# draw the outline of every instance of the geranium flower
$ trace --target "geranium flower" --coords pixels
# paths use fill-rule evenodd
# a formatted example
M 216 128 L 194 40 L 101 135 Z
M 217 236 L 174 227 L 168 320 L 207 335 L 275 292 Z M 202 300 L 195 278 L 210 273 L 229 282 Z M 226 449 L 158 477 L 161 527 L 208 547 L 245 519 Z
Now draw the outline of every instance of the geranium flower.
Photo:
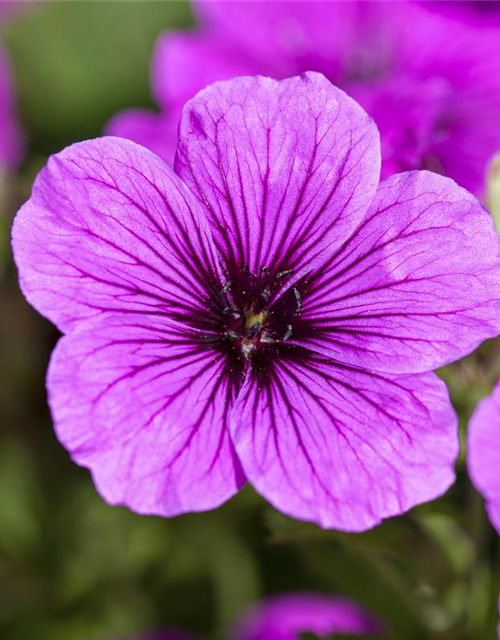
M 270 597 L 255 605 L 242 615 L 226 637 L 232 640 L 299 640 L 301 633 L 311 632 L 320 638 L 329 638 L 336 633 L 376 636 L 380 634 L 383 628 L 380 621 L 356 604 L 346 599 L 313 592 L 297 592 Z M 177 631 L 164 631 L 153 635 L 149 635 L 141 640 L 196 640 Z
M 17 116 L 17 108 L 10 69 L 6 55 L 0 46 L 0 170 L 12 170 L 16 168 L 21 160 L 24 150 L 24 141 L 18 121 Z
M 467 462 L 469 474 L 475 487 L 484 496 L 489 519 L 496 530 L 500 535 L 500 380 L 490 396 L 481 401 L 470 419 L 467 438 Z M 498 629 L 498 636 L 500 640 L 500 623 Z
M 194 635 L 184 633 L 177 629 L 170 629 L 167 631 L 159 632 L 140 639 L 141 640 L 197 640 Z
M 468 431 L 468 470 L 475 487 L 485 498 L 490 521 L 500 534 L 500 382 L 498 382 L 491 396 L 482 400 L 479 404 L 470 420 Z
M 299 640 L 303 632 L 313 633 L 319 638 L 329 638 L 338 633 L 345 635 L 349 634 L 377 636 L 381 633 L 382 627 L 379 621 L 351 601 L 318 593 L 293 593 L 271 597 L 256 605 L 242 617 L 230 635 L 231 640 Z
M 23 291 L 29 302 L 65 332 L 52 357 L 48 377 L 49 400 L 58 436 L 77 463 L 91 469 L 98 490 L 109 503 L 126 505 L 137 512 L 167 516 L 215 508 L 236 493 L 247 480 L 277 508 L 292 516 L 349 531 L 363 530 L 445 492 L 454 479 L 453 465 L 458 449 L 457 425 L 445 385 L 430 370 L 461 357 L 500 331 L 500 248 L 491 217 L 473 197 L 450 180 L 429 172 L 409 172 L 379 183 L 380 151 L 377 126 L 355 102 L 317 73 L 282 81 L 249 77 L 212 85 L 187 104 L 182 116 L 175 174 L 161 159 L 124 139 L 106 138 L 75 144 L 53 157 L 34 183 L 32 197 L 18 213 L 13 230 L 13 246 Z
M 180 631 L 176 630 L 167 630 L 137 638 L 132 639 L 134 640 L 197 640 L 194 636 L 186 634 Z M 119 640 L 125 640 L 124 638 Z
M 478 195 L 483 195 L 486 163 L 500 147 L 500 128 L 497 121 L 500 108 L 500 43 L 497 31 L 478 29 L 444 17 L 412 3 L 348 2 L 200 2 L 194 4 L 201 26 L 191 32 L 168 33 L 159 40 L 152 64 L 153 92 L 162 110 L 161 115 L 139 110 L 121 113 L 109 124 L 108 133 L 129 138 L 150 148 L 172 165 L 176 147 L 177 125 L 182 106 L 198 91 L 210 83 L 240 75 L 261 74 L 279 79 L 311 70 L 321 72 L 358 101 L 375 118 L 382 138 L 383 177 L 405 170 L 428 169 L 447 175 Z

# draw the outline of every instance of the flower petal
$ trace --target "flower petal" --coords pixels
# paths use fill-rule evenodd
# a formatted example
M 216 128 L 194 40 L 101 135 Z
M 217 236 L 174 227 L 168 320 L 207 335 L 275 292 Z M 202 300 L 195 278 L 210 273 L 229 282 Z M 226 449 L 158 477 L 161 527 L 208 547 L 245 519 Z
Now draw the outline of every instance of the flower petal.
M 221 80 L 227 80 L 238 76 L 258 73 L 258 68 L 253 68 L 251 58 L 230 44 L 218 34 L 212 35 L 204 31 L 180 32 L 173 31 L 159 37 L 155 49 L 152 62 L 152 89 L 158 103 L 169 113 L 174 109 L 179 117 L 180 109 L 186 101 L 194 97 L 198 92 L 214 82 Z M 175 126 L 179 122 L 177 116 Z
M 106 127 L 106 135 L 119 137 L 128 139 L 147 148 L 157 155 L 172 167 L 177 145 L 177 134 L 178 114 L 176 119 L 169 116 L 142 109 L 131 109 L 119 113 L 110 120 Z
M 278 509 L 294 517 L 315 522 L 326 528 L 359 531 L 375 526 L 384 518 L 402 513 L 420 503 L 434 499 L 444 493 L 454 480 L 453 466 L 458 452 L 457 419 L 450 403 L 445 385 L 433 374 L 394 377 L 372 374 L 291 349 L 287 358 L 284 352 L 267 378 L 249 377 L 234 406 L 231 423 L 234 444 L 249 482 Z
M 181 104 L 209 82 L 229 77 L 230 67 L 237 59 L 239 70 L 232 75 L 253 75 L 257 73 L 279 79 L 308 71 L 319 71 L 358 101 L 374 118 L 381 132 L 384 176 L 404 170 L 427 168 L 448 175 L 479 196 L 483 196 L 485 167 L 492 154 L 500 148 L 500 128 L 496 125 L 500 104 L 500 85 L 498 73 L 500 50 L 497 29 L 477 29 L 465 24 L 436 15 L 412 3 L 354 2 L 202 2 L 197 3 L 202 27 L 184 35 L 176 35 L 176 44 L 170 55 L 159 58 L 155 68 L 155 85 L 162 87 L 161 94 L 170 107 Z M 242 53 L 246 64 L 241 65 Z
M 440 77 L 442 84 L 447 83 L 449 90 L 449 98 L 434 132 L 433 146 L 430 150 L 430 159 L 438 171 L 453 178 L 462 186 L 479 196 L 484 194 L 485 170 L 490 158 L 500 147 L 500 129 L 498 125 L 498 114 L 500 110 L 500 78 L 497 71 L 500 65 L 500 40 L 497 29 L 480 29 L 435 15 L 409 3 L 401 3 L 393 18 L 392 31 L 400 35 L 397 74 L 411 78 L 422 87 L 422 93 L 429 93 L 424 85 Z
M 231 407 L 233 391 L 229 383 L 224 361 L 214 355 L 196 332 L 161 318 L 106 315 L 82 323 L 73 331 L 60 340 L 52 357 L 48 377 L 49 400 L 57 434 L 75 462 L 91 469 L 98 491 L 110 504 L 123 504 L 137 512 L 167 516 L 214 508 L 228 499 L 242 486 L 244 479 L 226 428 L 226 418 Z
M 492 395 L 482 400 L 479 404 L 470 420 L 468 429 L 467 454 L 468 470 L 474 485 L 479 492 L 484 496 L 490 520 L 500 534 L 500 383 L 497 383 Z
M 13 227 L 13 248 L 23 291 L 29 302 L 63 331 L 67 331 L 81 319 L 108 311 L 155 314 L 168 312 L 170 316 L 181 320 L 187 315 L 206 312 L 205 292 L 220 285 L 212 242 L 204 215 L 192 194 L 163 162 L 149 151 L 129 141 L 117 138 L 103 138 L 73 145 L 51 158 L 36 180 L 31 198 L 19 211 Z
M 215 84 L 200 93 L 184 107 L 180 128 L 176 170 L 198 195 L 212 224 L 216 244 L 232 268 L 246 263 L 253 271 L 264 267 L 307 271 L 324 259 L 354 230 L 371 202 L 379 177 L 379 143 L 377 129 L 359 106 L 319 74 L 307 73 L 301 76 L 279 82 L 263 77 L 242 78 Z
M 381 184 L 365 221 L 327 264 L 310 281 L 302 302 L 302 320 L 315 326 L 315 335 L 306 345 L 340 361 L 364 368 L 395 373 L 416 373 L 430 370 L 465 356 L 487 338 L 497 335 L 500 331 L 500 246 L 490 215 L 473 197 L 450 180 L 429 172 L 412 172 L 394 176 Z
M 346 599 L 313 592 L 299 592 L 272 597 L 254 606 L 239 622 L 231 636 L 231 640 L 299 640 L 300 634 L 307 632 L 314 633 L 317 637 L 326 638 L 335 633 L 377 636 L 381 630 L 381 624 L 356 604 Z
M 233 50 L 243 51 L 247 60 L 258 65 L 258 73 L 280 79 L 309 70 L 325 73 L 335 85 L 346 61 L 346 51 L 365 42 L 368 33 L 361 34 L 357 27 L 361 19 L 368 14 L 371 21 L 379 11 L 363 2 L 283 1 L 268 2 L 264 0 L 228 2 L 197 0 L 196 5 L 198 13 L 205 28 L 192 36 L 221 41 L 229 44 Z

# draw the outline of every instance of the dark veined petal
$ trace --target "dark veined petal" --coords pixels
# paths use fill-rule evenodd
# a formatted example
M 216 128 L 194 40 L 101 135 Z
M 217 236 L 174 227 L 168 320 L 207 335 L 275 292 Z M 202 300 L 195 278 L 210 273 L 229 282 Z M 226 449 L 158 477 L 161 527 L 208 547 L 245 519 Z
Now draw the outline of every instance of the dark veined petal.
M 99 492 L 109 503 L 126 505 L 137 512 L 167 516 L 214 508 L 228 499 L 243 485 L 244 477 L 233 450 L 226 424 L 233 399 L 224 360 L 215 356 L 195 332 L 162 318 L 107 315 L 85 321 L 60 340 L 52 357 L 47 382 L 51 409 L 57 434 L 75 462 L 90 469 Z
M 219 283 L 213 245 L 204 215 L 192 194 L 163 162 L 149 151 L 129 141 L 117 138 L 102 138 L 73 145 L 51 158 L 36 180 L 31 198 L 19 211 L 13 227 L 13 247 L 23 292 L 30 303 L 63 331 L 67 331 L 83 318 L 109 311 L 121 311 L 125 313 L 166 313 L 178 319 L 206 311 L 206 292 Z
M 448 179 L 429 172 L 412 172 L 392 177 L 381 184 L 365 220 L 338 252 L 310 281 L 307 296 L 303 297 L 302 318 L 316 327 L 316 331 L 306 345 L 342 362 L 364 368 L 395 373 L 412 373 L 428 371 L 464 356 L 486 339 L 500 333 L 500 246 L 491 217 L 475 198 Z
M 500 383 L 497 383 L 496 387 L 491 395 L 480 402 L 469 422 L 467 442 L 467 459 L 469 473 L 476 489 L 484 496 L 489 516 L 494 527 L 500 534 Z
M 302 633 L 309 632 L 323 638 L 335 633 L 377 636 L 382 629 L 381 624 L 355 603 L 343 598 L 312 592 L 299 592 L 274 596 L 257 604 L 245 613 L 230 636 L 230 640 L 299 640 Z
M 320 74 L 307 73 L 301 76 L 279 82 L 263 77 L 242 78 L 215 84 L 201 92 L 184 107 L 179 133 L 179 145 L 176 158 L 176 170 L 199 197 L 211 222 L 216 244 L 231 267 L 246 264 L 254 271 L 263 266 L 306 271 L 313 268 L 342 243 L 360 222 L 370 203 L 378 183 L 380 155 L 378 133 L 375 126 L 363 110 L 343 92 L 333 86 Z
M 249 376 L 233 409 L 231 423 L 234 444 L 248 479 L 257 490 L 278 509 L 294 517 L 315 522 L 326 528 L 335 528 L 347 531 L 360 531 L 375 526 L 384 518 L 403 513 L 415 505 L 435 498 L 444 493 L 454 480 L 453 466 L 458 452 L 457 418 L 451 406 L 445 385 L 433 374 L 394 377 L 372 374 L 308 354 L 305 358 L 280 358 L 266 380 Z

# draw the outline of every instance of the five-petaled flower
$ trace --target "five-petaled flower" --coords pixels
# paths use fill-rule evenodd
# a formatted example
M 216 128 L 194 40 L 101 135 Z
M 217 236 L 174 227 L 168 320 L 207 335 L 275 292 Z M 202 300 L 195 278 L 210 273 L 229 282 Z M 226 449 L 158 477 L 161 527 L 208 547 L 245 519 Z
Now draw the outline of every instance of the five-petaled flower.
M 135 511 L 166 516 L 214 508 L 235 494 L 247 480 L 278 509 L 295 517 L 346 530 L 363 530 L 443 493 L 453 481 L 453 465 L 458 449 L 457 424 L 445 386 L 431 370 L 467 354 L 486 338 L 500 333 L 500 265 L 498 241 L 490 216 L 475 199 L 449 179 L 427 172 L 406 172 L 379 183 L 380 151 L 377 127 L 357 103 L 316 73 L 279 81 L 252 76 L 214 84 L 187 104 L 181 121 L 175 173 L 153 153 L 124 139 L 105 138 L 73 145 L 52 158 L 36 180 L 31 198 L 18 213 L 13 230 L 13 245 L 23 291 L 30 302 L 65 333 L 54 352 L 48 374 L 49 400 L 58 436 L 77 463 L 90 468 L 99 491 L 112 504 L 125 504 Z
M 500 108 L 500 40 L 498 29 L 481 29 L 463 10 L 464 23 L 441 16 L 411 2 L 382 2 L 248 1 L 220 2 L 193 2 L 201 24 L 191 32 L 168 32 L 159 39 L 152 63 L 152 90 L 161 110 L 160 114 L 138 109 L 124 112 L 113 119 L 108 128 L 110 134 L 129 138 L 149 148 L 172 164 L 175 151 L 179 114 L 185 102 L 210 83 L 238 76 L 260 74 L 279 79 L 310 71 L 320 72 L 358 101 L 375 120 L 381 133 L 383 177 L 406 170 L 428 169 L 447 175 L 477 195 L 483 195 L 486 166 L 491 156 L 500 149 L 500 128 L 497 121 Z

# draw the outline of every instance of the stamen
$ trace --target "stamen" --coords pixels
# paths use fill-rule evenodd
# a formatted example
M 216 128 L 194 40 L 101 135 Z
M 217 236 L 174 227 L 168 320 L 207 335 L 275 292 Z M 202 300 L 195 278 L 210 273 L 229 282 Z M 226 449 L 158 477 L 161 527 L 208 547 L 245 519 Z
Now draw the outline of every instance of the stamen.
M 291 337 L 292 333 L 292 325 L 290 324 L 288 324 L 286 330 L 286 331 L 283 337 L 283 341 L 285 341 L 289 339 Z
M 291 275 L 295 272 L 294 271 L 293 269 L 289 269 L 277 273 L 276 278 L 276 280 L 280 279 L 287 276 Z
M 236 320 L 241 318 L 241 314 L 238 310 L 231 307 L 226 307 L 222 310 L 223 315 L 230 316 Z
M 241 335 L 236 332 L 232 330 L 228 330 L 226 333 L 226 335 L 229 339 L 234 340 L 241 340 Z
M 295 297 L 295 312 L 294 310 L 295 315 L 299 315 L 301 311 L 302 308 L 301 297 L 300 293 L 296 287 L 293 287 L 292 290 Z
M 230 281 L 229 279 L 224 285 L 221 290 L 221 294 L 224 295 L 225 295 L 230 288 L 232 283 L 231 279 Z
M 265 287 L 263 291 L 261 292 L 261 296 L 266 302 L 270 299 L 271 295 L 271 289 L 270 291 L 269 287 Z
M 249 330 L 248 328 L 247 335 L 250 340 L 251 340 L 255 337 L 262 327 L 262 323 L 258 322 L 254 324 L 253 324 Z
M 261 268 L 261 272 L 262 276 L 263 274 L 267 274 L 269 271 L 268 267 L 264 266 L 262 267 Z
M 246 276 L 251 276 L 252 274 L 247 264 L 246 264 L 244 265 L 243 266 L 243 271 Z
M 241 346 L 241 350 L 243 357 L 248 358 L 254 349 L 255 348 L 253 344 L 251 342 L 243 341 L 242 345 Z

